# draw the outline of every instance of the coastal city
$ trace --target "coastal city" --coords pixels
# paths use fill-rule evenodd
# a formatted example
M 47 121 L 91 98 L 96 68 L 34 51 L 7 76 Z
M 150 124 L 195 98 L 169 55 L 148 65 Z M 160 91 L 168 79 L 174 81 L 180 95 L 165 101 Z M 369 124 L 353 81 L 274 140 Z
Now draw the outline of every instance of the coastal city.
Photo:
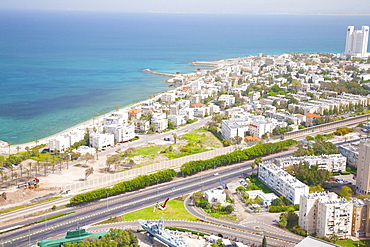
M 151 96 L 146 100 L 124 107 L 117 106 L 113 112 L 96 112 L 93 119 L 56 134 L 24 144 L 14 144 L 5 140 L 0 142 L 0 246 L 7 246 L 197 246 L 370 246 L 370 54 L 368 50 L 369 26 L 364 25 L 359 29 L 348 25 L 343 53 L 305 53 L 261 54 L 213 61 L 195 61 L 190 64 L 194 70 L 189 73 L 162 73 L 148 67 L 140 72 L 164 79 L 169 90 Z

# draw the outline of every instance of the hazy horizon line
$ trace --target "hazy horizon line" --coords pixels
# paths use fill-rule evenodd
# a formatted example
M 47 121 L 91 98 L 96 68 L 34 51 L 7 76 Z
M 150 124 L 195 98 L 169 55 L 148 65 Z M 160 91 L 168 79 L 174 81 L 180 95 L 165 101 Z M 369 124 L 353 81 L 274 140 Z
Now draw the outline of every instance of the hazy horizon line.
M 319 16 L 322 15 L 326 15 L 330 16 L 331 15 L 336 16 L 340 15 L 345 16 L 370 16 L 370 13 L 355 13 L 351 14 L 345 13 L 291 13 L 287 12 L 283 13 L 279 12 L 269 12 L 263 13 L 265 12 L 255 13 L 247 12 L 243 13 L 219 12 L 191 12 L 169 11 L 145 11 L 141 12 L 131 11 L 126 11 L 104 10 L 94 10 L 72 9 L 64 9 L 42 8 L 1 8 L 0 6 L 0 11 L 6 10 L 10 10 L 15 11 L 15 10 L 30 11 L 65 11 L 88 12 L 111 13 L 121 13 L 144 14 L 196 14 L 203 15 L 201 14 L 208 15 L 298 15 L 315 15 Z

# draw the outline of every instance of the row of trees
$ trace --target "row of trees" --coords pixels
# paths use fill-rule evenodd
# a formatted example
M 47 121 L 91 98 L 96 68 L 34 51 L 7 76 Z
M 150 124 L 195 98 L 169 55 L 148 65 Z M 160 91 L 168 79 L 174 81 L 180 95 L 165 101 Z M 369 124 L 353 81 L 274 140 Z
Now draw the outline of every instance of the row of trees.
M 71 243 L 73 242 L 63 244 L 63 246 L 68 247 L 99 247 L 103 246 L 116 247 L 139 247 L 138 240 L 134 234 L 135 233 L 131 230 L 114 229 L 110 229 L 110 233 L 106 234 L 106 235 L 99 239 L 96 239 L 88 238 L 82 241 L 80 241 L 76 243 Z
M 187 175 L 191 175 L 204 170 L 221 166 L 229 165 L 235 163 L 243 161 L 250 160 L 267 155 L 278 152 L 289 147 L 297 144 L 296 140 L 286 140 L 281 142 L 273 143 L 259 143 L 252 147 L 247 149 L 240 150 L 236 150 L 228 154 L 218 156 L 211 159 L 205 160 L 191 161 L 186 163 L 181 166 L 180 170 L 182 174 Z
M 76 195 L 70 199 L 70 205 L 74 205 L 95 200 L 109 196 L 120 194 L 127 192 L 137 190 L 158 183 L 166 182 L 171 180 L 178 175 L 177 172 L 172 169 L 163 170 L 149 175 L 142 175 L 135 178 L 131 180 L 121 182 L 117 184 L 111 188 L 105 188 L 92 191 Z
M 305 148 L 303 147 L 299 147 L 293 154 L 293 156 L 298 157 L 302 156 L 317 155 L 324 155 L 337 154 L 338 152 L 336 145 L 330 142 L 322 141 L 317 141 L 311 146 L 309 146 Z

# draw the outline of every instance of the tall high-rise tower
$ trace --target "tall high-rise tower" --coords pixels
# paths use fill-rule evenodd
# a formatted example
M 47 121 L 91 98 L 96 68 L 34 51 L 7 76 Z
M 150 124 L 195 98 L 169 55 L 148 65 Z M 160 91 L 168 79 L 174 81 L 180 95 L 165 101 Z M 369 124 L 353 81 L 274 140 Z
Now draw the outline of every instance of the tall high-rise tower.
M 367 51 L 368 44 L 369 30 L 369 26 L 362 26 L 361 30 L 354 30 L 354 26 L 348 26 L 346 40 L 345 55 L 349 55 L 357 57 L 366 58 L 370 55 Z
M 370 142 L 368 141 L 362 140 L 360 141 L 358 157 L 357 172 L 356 184 L 357 188 L 358 191 L 363 194 L 367 194 L 370 193 Z

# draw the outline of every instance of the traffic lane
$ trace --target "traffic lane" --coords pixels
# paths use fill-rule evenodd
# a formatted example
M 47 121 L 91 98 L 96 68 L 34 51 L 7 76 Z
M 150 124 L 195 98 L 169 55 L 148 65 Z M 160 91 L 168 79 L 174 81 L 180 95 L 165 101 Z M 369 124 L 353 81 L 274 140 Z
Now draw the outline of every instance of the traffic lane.
M 254 233 L 259 232 L 255 227 L 258 226 L 261 228 L 265 227 L 269 227 L 257 221 L 251 222 L 251 223 L 247 225 L 241 224 L 241 225 L 230 222 L 209 216 L 209 215 L 204 213 L 203 210 L 197 208 L 192 201 L 190 197 L 189 197 L 186 202 L 186 207 L 189 212 L 195 216 L 204 220 L 219 224 L 224 225 L 231 227 L 234 227 Z M 268 236 L 275 238 L 289 240 L 287 241 L 298 243 L 301 239 L 300 237 L 293 234 L 287 232 L 282 233 L 278 233 L 273 231 L 275 229 L 271 228 L 270 228 L 267 235 L 267 229 L 265 235 Z
M 156 197 L 153 201 L 153 199 L 139 205 L 136 203 L 132 205 L 122 205 L 122 200 L 114 201 L 110 206 L 108 201 L 108 208 L 120 207 L 107 213 L 103 213 L 91 216 L 84 216 L 87 212 L 80 212 L 81 217 L 75 214 L 66 216 L 47 222 L 48 226 L 53 225 L 65 224 L 69 227 L 66 228 L 63 226 L 50 230 L 45 230 L 45 225 L 41 224 L 35 225 L 32 227 L 33 231 L 39 231 L 44 230 L 44 232 L 37 233 L 33 236 L 37 239 L 42 239 L 49 235 L 47 234 L 54 234 L 61 233 L 65 232 L 65 229 L 74 229 L 77 224 L 81 224 L 85 222 L 85 224 L 90 224 L 98 222 L 107 219 L 111 216 L 119 215 L 125 212 L 124 211 L 128 212 L 135 211 L 140 208 L 149 206 L 154 204 L 158 200 L 164 200 L 169 197 L 173 198 L 199 190 L 201 185 L 206 189 L 210 189 L 215 187 L 219 185 L 218 179 L 211 174 L 204 175 L 204 177 L 208 179 L 207 183 L 201 184 L 196 179 L 191 186 L 186 186 L 186 188 L 180 188 L 175 190 L 171 190 L 170 193 Z M 15 238 L 19 236 L 24 236 L 23 239 L 27 238 L 28 230 L 30 230 L 26 228 L 9 235 L 2 240 L 9 240 Z M 127 201 L 127 202 L 132 203 L 136 200 L 141 200 L 147 198 L 147 194 L 139 194 L 138 196 Z M 226 181 L 234 179 L 235 174 L 226 174 L 221 177 Z M 22 242 L 22 240 L 17 240 L 17 242 L 12 241 L 13 246 Z M 105 208 L 106 205 L 100 205 L 99 209 L 96 208 L 92 210 L 97 210 Z M 121 209 L 125 206 L 124 210 Z M 89 212 L 91 212 L 91 208 Z M 47 232 L 51 231 L 51 233 Z

